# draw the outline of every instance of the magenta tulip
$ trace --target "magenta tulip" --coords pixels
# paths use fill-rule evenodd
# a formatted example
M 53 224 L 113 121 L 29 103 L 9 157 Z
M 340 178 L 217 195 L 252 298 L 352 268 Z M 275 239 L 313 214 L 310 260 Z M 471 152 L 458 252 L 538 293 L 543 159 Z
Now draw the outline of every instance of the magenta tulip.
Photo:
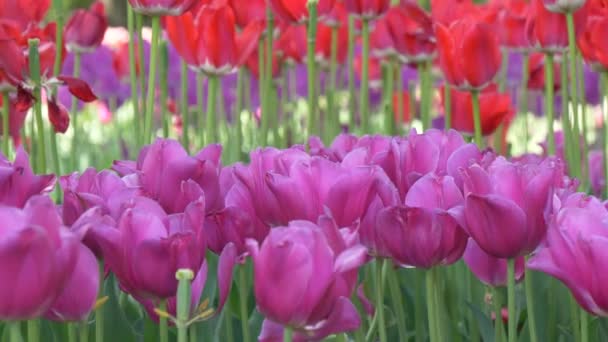
M 96 302 L 99 288 L 99 273 L 97 260 L 94 254 L 87 248 L 81 244 L 78 247 L 78 252 L 76 265 L 69 275 L 66 284 L 61 288 L 61 293 L 56 299 L 49 310 L 45 315 L 47 319 L 62 321 L 82 321 L 86 320 L 93 308 Z
M 464 214 L 468 233 L 486 253 L 498 258 L 512 258 L 530 253 L 535 249 L 543 238 L 547 229 L 546 218 L 550 214 L 555 184 L 560 181 L 563 168 L 559 160 L 547 159 L 539 164 L 512 163 L 501 157 L 497 157 L 485 170 L 478 163 L 464 169 L 465 207 Z
M 440 177 L 433 174 L 427 174 L 416 182 L 410 189 L 403 205 L 384 208 L 378 215 L 377 222 L 377 232 L 386 247 L 390 257 L 397 263 L 404 266 L 428 268 L 438 265 L 449 265 L 459 260 L 465 249 L 468 236 L 459 224 L 464 200 L 460 190 L 450 176 Z
M 502 259 L 494 257 L 484 252 L 474 240 L 469 238 L 468 243 L 463 256 L 464 261 L 472 273 L 483 283 L 489 286 L 496 287 L 502 287 L 507 285 L 507 259 Z M 523 256 L 515 258 L 515 279 L 517 282 L 523 279 L 525 262 Z
M 31 319 L 39 317 L 46 312 L 58 297 L 76 266 L 78 253 L 78 239 L 63 226 L 54 204 L 47 196 L 34 196 L 25 205 L 24 209 L 0 205 L 0 230 L 3 232 L 0 245 L 0 257 L 2 261 L 0 265 L 0 319 L 8 321 L 14 321 Z
M 605 285 L 607 280 L 605 271 L 608 266 L 608 258 L 606 252 L 608 248 L 608 212 L 603 204 L 597 199 L 581 193 L 576 193 L 561 201 L 556 204 L 556 212 L 552 219 L 544 242 L 528 262 L 527 266 L 531 269 L 546 273 L 558 279 L 568 287 L 577 301 L 584 309 L 593 314 L 604 316 L 608 315 L 608 292 Z
M 97 231 L 97 240 L 102 250 L 105 262 L 118 278 L 122 289 L 138 298 L 164 299 L 175 296 L 177 289 L 176 271 L 181 268 L 199 270 L 204 260 L 206 243 L 203 231 L 205 204 L 202 197 L 188 205 L 183 213 L 167 215 L 157 203 L 147 197 L 139 197 L 133 200 L 132 207 L 126 209 L 120 218 L 116 227 L 101 226 Z
M 254 292 L 259 310 L 266 318 L 260 339 L 265 340 L 282 331 L 281 326 L 291 327 L 295 332 L 309 338 L 320 339 L 331 334 L 353 330 L 359 326 L 360 320 L 355 308 L 349 300 L 356 283 L 351 286 L 339 286 L 345 280 L 344 275 L 358 268 L 365 260 L 367 252 L 361 245 L 347 246 L 340 252 L 331 241 L 336 241 L 336 230 L 332 231 L 335 237 L 328 239 L 324 230 L 332 226 L 328 225 L 323 228 L 306 221 L 292 221 L 289 226 L 274 228 L 259 248 L 255 241 L 250 240 L 250 246 L 254 264 Z
M 28 153 L 20 146 L 16 152 L 16 156 L 13 163 L 9 162 L 4 156 L 0 154 L 0 204 L 22 208 L 28 200 L 28 199 L 35 195 L 50 193 L 54 186 L 55 180 L 55 175 L 35 175 L 30 165 Z

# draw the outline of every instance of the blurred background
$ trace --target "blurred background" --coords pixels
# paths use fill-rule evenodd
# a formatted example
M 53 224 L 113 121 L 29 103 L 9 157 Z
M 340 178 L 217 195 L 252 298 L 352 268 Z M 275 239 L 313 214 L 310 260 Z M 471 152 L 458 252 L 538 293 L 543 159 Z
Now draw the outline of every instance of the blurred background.
M 110 26 L 126 25 L 126 6 L 127 0 L 101 0 L 106 4 L 106 9 L 110 22 Z M 62 0 L 66 8 L 71 10 L 72 9 L 82 7 L 88 7 L 94 0 Z M 69 11 L 66 13 L 70 13 Z

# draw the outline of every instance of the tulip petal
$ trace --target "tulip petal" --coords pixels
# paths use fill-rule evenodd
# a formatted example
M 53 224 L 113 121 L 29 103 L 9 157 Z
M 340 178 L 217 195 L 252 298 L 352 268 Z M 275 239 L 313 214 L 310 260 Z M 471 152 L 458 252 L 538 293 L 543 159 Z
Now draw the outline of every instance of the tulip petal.
M 364 264 L 367 260 L 367 248 L 361 245 L 355 246 L 348 249 L 339 254 L 334 264 L 334 272 L 341 273 L 347 272 L 358 268 Z
M 219 301 L 217 311 L 221 311 L 230 292 L 232 284 L 233 270 L 237 261 L 237 251 L 235 245 L 232 243 L 228 243 L 224 248 L 219 258 L 218 267 L 218 276 L 219 297 Z
M 502 58 L 497 38 L 495 34 L 488 25 L 482 24 L 474 24 L 463 38 L 462 45 L 462 50 L 463 55 L 459 56 L 462 62 L 463 72 L 468 82 L 474 87 L 480 87 L 490 82 L 501 68 Z
M 86 82 L 80 79 L 63 75 L 56 77 L 61 81 L 68 86 L 68 89 L 72 95 L 85 102 L 91 102 L 97 100 L 97 97 Z
M 328 317 L 323 323 L 321 327 L 314 333 L 314 337 L 318 339 L 322 339 L 330 335 L 337 333 L 341 333 L 355 330 L 361 325 L 361 319 L 356 308 L 349 299 L 340 296 L 337 300 L 332 311 Z
M 62 104 L 57 102 L 53 99 L 51 99 L 47 102 L 48 112 L 48 117 L 53 127 L 55 132 L 60 133 L 65 133 L 69 127 L 70 119 L 69 114 L 66 108 Z

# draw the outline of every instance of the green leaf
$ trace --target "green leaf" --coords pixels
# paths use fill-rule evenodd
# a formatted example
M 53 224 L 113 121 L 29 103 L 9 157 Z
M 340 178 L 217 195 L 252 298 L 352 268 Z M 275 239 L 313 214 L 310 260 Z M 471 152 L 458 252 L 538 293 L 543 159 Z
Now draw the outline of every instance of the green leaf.
M 484 342 L 494 342 L 494 326 L 491 320 L 487 315 L 482 312 L 480 308 L 468 302 L 467 305 L 474 315 L 477 320 L 478 326 Z

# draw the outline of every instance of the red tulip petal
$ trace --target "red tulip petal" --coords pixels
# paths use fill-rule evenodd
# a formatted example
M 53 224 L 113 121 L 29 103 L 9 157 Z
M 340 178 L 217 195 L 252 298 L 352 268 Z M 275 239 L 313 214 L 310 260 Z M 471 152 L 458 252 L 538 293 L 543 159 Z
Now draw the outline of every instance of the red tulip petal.
M 24 89 L 24 88 L 20 86 L 18 87 L 17 96 L 17 100 L 15 105 L 15 109 L 18 111 L 25 111 L 29 110 L 32 106 L 35 100 L 35 98 L 32 93 L 28 90 Z
M 491 81 L 500 69 L 502 60 L 498 39 L 489 26 L 485 24 L 475 24 L 466 35 L 462 43 L 462 62 L 464 75 L 469 83 L 475 87 L 480 87 Z
M 48 116 L 49 120 L 53 126 L 55 132 L 60 133 L 65 133 L 69 126 L 70 120 L 68 112 L 66 108 L 62 104 L 58 103 L 53 99 L 49 99 L 47 103 L 48 107 Z
M 64 84 L 68 86 L 70 93 L 79 99 L 85 102 L 91 102 L 97 100 L 96 96 L 86 82 L 80 79 L 68 76 L 61 75 L 57 77 L 60 81 L 64 82 Z

